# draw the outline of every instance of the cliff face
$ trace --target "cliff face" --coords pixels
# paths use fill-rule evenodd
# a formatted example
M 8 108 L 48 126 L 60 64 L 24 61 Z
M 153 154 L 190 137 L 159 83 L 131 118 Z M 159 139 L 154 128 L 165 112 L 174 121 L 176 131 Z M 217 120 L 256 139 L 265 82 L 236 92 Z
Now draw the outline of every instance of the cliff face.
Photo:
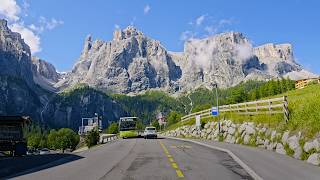
M 288 76 L 294 79 L 305 76 L 312 77 L 315 75 L 305 70 L 294 61 L 292 48 L 290 44 L 279 44 L 281 45 L 268 44 L 253 48 L 251 43 L 242 33 L 234 32 L 227 32 L 203 39 L 194 39 L 190 40 L 185 43 L 183 52 L 169 52 L 161 45 L 159 41 L 148 38 L 143 33 L 130 26 L 123 30 L 115 30 L 112 41 L 106 42 L 99 40 L 93 41 L 90 35 L 85 40 L 83 51 L 78 61 L 74 66 L 70 74 L 54 86 L 61 89 L 80 83 L 84 83 L 97 88 L 117 93 L 138 93 L 150 89 L 160 89 L 172 93 L 180 91 L 192 90 L 200 86 L 204 86 L 210 88 L 216 83 L 221 87 L 228 87 L 236 85 L 243 81 L 251 79 L 266 80 L 273 78 L 284 77 Z
M 57 74 L 55 67 L 51 64 L 37 57 L 32 57 L 32 66 L 33 78 L 36 84 L 40 85 L 41 87 L 45 89 L 54 92 L 58 90 L 55 87 L 54 89 L 54 84 L 57 83 L 61 76 L 58 72 Z
M 158 88 L 167 90 L 171 88 L 171 83 L 181 77 L 181 70 L 175 64 L 168 55 L 166 50 L 161 46 L 159 41 L 150 39 L 132 27 L 129 27 L 122 31 L 115 31 L 113 40 L 110 42 L 104 42 L 99 40 L 93 41 L 90 36 L 87 36 L 82 53 L 78 61 L 73 68 L 70 76 L 56 85 L 58 87 L 67 87 L 81 82 L 96 87 L 110 91 L 123 93 L 134 92 L 139 92 L 147 89 Z
M 21 78 L 26 81 L 28 85 L 32 86 L 34 84 L 33 77 L 29 75 L 32 74 L 31 65 L 31 57 L 30 48 L 24 42 L 20 35 L 20 34 L 11 31 L 7 26 L 7 21 L 0 19 L 0 69 L 1 67 L 0 75 L 6 75 Z

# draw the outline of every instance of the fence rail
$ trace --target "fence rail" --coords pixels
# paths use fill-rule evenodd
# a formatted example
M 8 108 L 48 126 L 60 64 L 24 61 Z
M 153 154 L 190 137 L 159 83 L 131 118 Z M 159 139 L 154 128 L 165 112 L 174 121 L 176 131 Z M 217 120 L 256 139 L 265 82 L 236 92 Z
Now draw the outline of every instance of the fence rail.
M 242 115 L 247 115 L 272 114 L 282 114 L 284 115 L 284 119 L 287 123 L 289 116 L 288 105 L 287 96 L 282 96 L 284 97 L 264 100 L 255 101 L 242 103 L 226 105 L 219 106 L 219 112 L 230 112 Z M 190 114 L 182 117 L 180 121 L 185 121 L 193 118 L 197 115 L 200 115 L 201 118 L 207 117 L 211 116 L 211 109 L 208 109 Z

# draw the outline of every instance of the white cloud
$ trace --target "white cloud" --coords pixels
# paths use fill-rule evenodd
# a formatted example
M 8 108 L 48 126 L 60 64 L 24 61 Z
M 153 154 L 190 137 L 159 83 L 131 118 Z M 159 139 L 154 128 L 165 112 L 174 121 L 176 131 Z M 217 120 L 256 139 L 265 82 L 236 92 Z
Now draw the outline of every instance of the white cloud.
M 0 15 L 3 16 L 9 20 L 14 21 L 16 21 L 20 19 L 19 16 L 21 9 L 18 5 L 15 0 L 0 0 Z
M 203 15 L 199 16 L 196 20 L 196 25 L 199 26 L 202 24 L 205 19 L 206 15 Z
M 117 24 L 115 24 L 114 27 L 116 29 L 120 29 L 120 26 Z
M 225 28 L 235 23 L 233 19 L 229 18 L 230 19 L 222 19 L 218 20 L 209 15 L 205 14 L 198 17 L 193 20 L 188 22 L 189 27 L 186 31 L 182 32 L 180 36 L 180 40 L 185 41 L 190 39 L 199 38 L 203 38 L 222 32 L 222 30 L 226 30 Z
M 144 8 L 144 14 L 148 14 L 151 9 L 151 7 L 147 4 Z
M 41 51 L 40 42 L 40 37 L 33 32 L 33 31 L 28 28 L 26 28 L 23 24 L 15 23 L 9 26 L 12 31 L 20 33 L 26 44 L 28 44 L 32 53 L 40 52 Z
M 183 41 L 190 40 L 188 39 L 193 39 L 195 35 L 192 31 L 187 30 L 187 31 L 182 32 L 180 36 L 180 40 Z

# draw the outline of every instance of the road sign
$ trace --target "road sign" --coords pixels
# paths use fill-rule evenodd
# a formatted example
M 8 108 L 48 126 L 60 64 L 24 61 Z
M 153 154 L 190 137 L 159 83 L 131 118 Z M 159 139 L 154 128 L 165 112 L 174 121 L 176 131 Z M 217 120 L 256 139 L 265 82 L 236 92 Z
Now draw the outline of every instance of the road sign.
M 195 120 L 196 118 L 196 127 L 200 127 L 201 125 L 200 119 L 200 115 L 196 115 Z
M 211 112 L 212 115 L 214 116 L 218 116 L 219 112 L 218 113 L 218 108 L 216 107 L 212 107 Z

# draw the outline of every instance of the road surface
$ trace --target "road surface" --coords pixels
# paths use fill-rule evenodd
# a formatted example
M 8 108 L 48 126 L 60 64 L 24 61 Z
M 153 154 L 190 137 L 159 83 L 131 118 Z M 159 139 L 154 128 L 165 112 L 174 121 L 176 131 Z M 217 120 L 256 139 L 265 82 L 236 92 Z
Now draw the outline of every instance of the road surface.
M 44 167 L 32 169 L 26 172 L 11 176 L 12 178 L 22 180 L 27 179 L 32 180 L 36 179 L 69 180 L 75 179 L 94 180 L 94 179 L 101 180 L 121 180 L 126 179 L 130 180 L 137 179 L 141 180 L 160 179 L 168 180 L 175 179 L 211 179 L 235 180 L 240 179 L 252 179 L 244 169 L 240 166 L 226 153 L 201 146 L 192 143 L 166 139 L 122 139 L 117 141 L 96 147 L 77 154 L 78 158 L 64 162 L 64 159 L 58 160 L 55 165 L 49 164 L 48 168 Z

